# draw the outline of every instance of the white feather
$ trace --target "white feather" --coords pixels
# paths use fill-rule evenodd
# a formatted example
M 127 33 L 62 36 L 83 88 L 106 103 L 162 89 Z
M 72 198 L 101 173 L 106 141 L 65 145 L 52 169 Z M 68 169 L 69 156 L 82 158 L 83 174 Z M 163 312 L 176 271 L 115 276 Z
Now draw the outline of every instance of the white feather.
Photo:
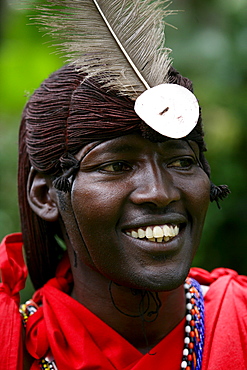
M 118 90 L 121 94 L 125 94 L 134 99 L 148 88 L 167 82 L 167 75 L 171 62 L 169 49 L 165 47 L 165 17 L 174 12 L 167 9 L 167 0 L 132 0 L 47 0 L 47 5 L 36 7 L 39 13 L 34 19 L 54 38 L 59 41 L 58 48 L 67 55 L 68 60 L 74 63 L 81 71 L 89 76 L 97 76 L 108 88 Z

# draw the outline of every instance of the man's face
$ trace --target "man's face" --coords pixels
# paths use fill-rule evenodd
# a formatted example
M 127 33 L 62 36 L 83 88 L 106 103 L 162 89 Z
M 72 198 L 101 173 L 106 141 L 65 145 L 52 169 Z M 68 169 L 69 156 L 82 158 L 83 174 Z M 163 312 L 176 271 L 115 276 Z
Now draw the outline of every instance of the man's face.
M 63 212 L 63 220 L 70 239 L 75 240 L 73 236 L 75 229 L 82 237 L 71 243 L 78 253 L 80 267 L 85 263 L 100 274 L 117 283 L 133 288 L 160 291 L 173 289 L 182 284 L 187 274 L 198 246 L 209 201 L 210 186 L 208 177 L 198 164 L 197 158 L 199 154 L 197 145 L 193 141 L 189 144 L 183 140 L 169 140 L 162 143 L 153 143 L 137 135 L 127 135 L 98 144 L 83 158 L 80 169 L 74 181 L 71 193 L 71 208 L 74 215 L 74 222 Z M 81 151 L 76 157 L 81 157 Z

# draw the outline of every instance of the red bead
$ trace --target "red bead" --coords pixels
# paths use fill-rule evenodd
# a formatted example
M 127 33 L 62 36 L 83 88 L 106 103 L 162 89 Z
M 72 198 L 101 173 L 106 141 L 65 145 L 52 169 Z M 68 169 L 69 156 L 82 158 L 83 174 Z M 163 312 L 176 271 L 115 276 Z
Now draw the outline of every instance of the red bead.
M 191 331 L 189 335 L 191 336 L 189 337 L 193 337 L 191 338 L 195 337 L 195 332 L 193 331 Z
M 192 361 L 193 357 L 190 353 L 187 358 L 188 358 L 188 361 Z
M 194 348 L 194 344 L 190 342 L 189 345 L 189 349 L 193 349 Z
M 193 320 L 190 321 L 191 326 L 195 326 L 195 321 Z

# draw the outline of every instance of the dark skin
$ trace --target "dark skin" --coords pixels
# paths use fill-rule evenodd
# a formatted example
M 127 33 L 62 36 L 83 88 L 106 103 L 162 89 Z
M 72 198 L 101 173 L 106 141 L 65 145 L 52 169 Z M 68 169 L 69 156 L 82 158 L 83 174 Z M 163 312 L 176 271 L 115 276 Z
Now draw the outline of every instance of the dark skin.
M 52 186 L 50 179 L 34 172 L 30 178 L 30 204 L 33 210 L 43 218 L 52 221 L 59 219 L 70 257 L 74 281 L 72 297 L 84 305 L 114 329 L 142 353 L 147 353 L 181 321 L 185 314 L 185 301 L 183 283 L 187 275 L 200 240 L 202 229 L 209 202 L 210 183 L 206 174 L 198 163 L 199 150 L 196 143 L 183 140 L 169 140 L 162 143 L 152 143 L 138 135 L 129 135 L 101 143 L 91 149 L 81 162 L 81 167 L 73 183 L 71 194 L 66 194 L 56 191 Z M 138 310 L 141 294 L 145 291 L 157 293 L 162 304 L 157 315 L 149 316 L 140 314 Z M 177 232 L 166 240 L 160 240 L 133 236 L 137 230 L 157 227 L 162 228 L 166 225 Z M 78 153 L 77 158 L 81 159 L 91 146 L 87 146 Z M 111 281 L 115 306 L 109 292 L 109 285 Z M 154 311 L 157 307 L 152 299 L 149 311 Z M 77 257 L 77 267 L 74 266 L 74 251 Z M 130 317 L 125 314 L 132 315 L 141 317 Z

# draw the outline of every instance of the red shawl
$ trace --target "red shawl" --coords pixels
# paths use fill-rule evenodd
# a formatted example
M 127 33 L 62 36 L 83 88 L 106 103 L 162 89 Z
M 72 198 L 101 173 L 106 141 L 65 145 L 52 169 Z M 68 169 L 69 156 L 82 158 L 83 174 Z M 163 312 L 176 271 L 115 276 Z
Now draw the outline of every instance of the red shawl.
M 179 370 L 182 356 L 184 325 L 184 320 L 148 354 L 143 355 L 116 332 L 83 306 L 68 295 L 69 284 L 72 280 L 68 259 L 64 258 L 59 267 L 55 278 L 51 280 L 35 293 L 33 298 L 35 302 L 42 303 L 42 307 L 28 319 L 26 331 L 27 335 L 26 342 L 27 349 L 35 359 L 43 358 L 50 348 L 59 370 L 72 369 L 103 370 L 143 370 L 158 369 Z M 247 278 L 239 275 L 234 271 L 227 269 L 217 269 L 210 273 L 201 269 L 192 269 L 189 275 L 196 279 L 202 284 L 211 286 L 205 297 L 206 321 L 206 335 L 202 370 L 247 370 L 247 340 L 246 336 L 247 296 Z M 0 311 L 1 315 L 0 330 L 3 346 L 3 353 L 0 360 L 4 370 L 22 370 L 22 357 L 20 351 L 22 347 L 20 317 L 18 311 L 18 304 L 17 293 L 23 286 L 26 275 L 26 270 L 21 253 L 22 245 L 20 233 L 9 237 L 2 242 L 0 254 L 0 266 L 2 270 L 2 283 L 0 287 Z M 40 369 L 37 360 L 35 360 L 31 370 Z
M 24 262 L 22 251 L 22 239 L 21 234 L 14 234 L 3 239 L 0 248 L 0 275 L 1 279 L 0 288 L 0 326 L 1 348 L 0 365 L 2 369 L 11 370 L 23 370 L 22 361 L 23 346 L 21 332 L 22 328 L 18 309 L 20 301 L 19 295 L 19 291 L 24 288 L 27 275 L 27 269 Z

